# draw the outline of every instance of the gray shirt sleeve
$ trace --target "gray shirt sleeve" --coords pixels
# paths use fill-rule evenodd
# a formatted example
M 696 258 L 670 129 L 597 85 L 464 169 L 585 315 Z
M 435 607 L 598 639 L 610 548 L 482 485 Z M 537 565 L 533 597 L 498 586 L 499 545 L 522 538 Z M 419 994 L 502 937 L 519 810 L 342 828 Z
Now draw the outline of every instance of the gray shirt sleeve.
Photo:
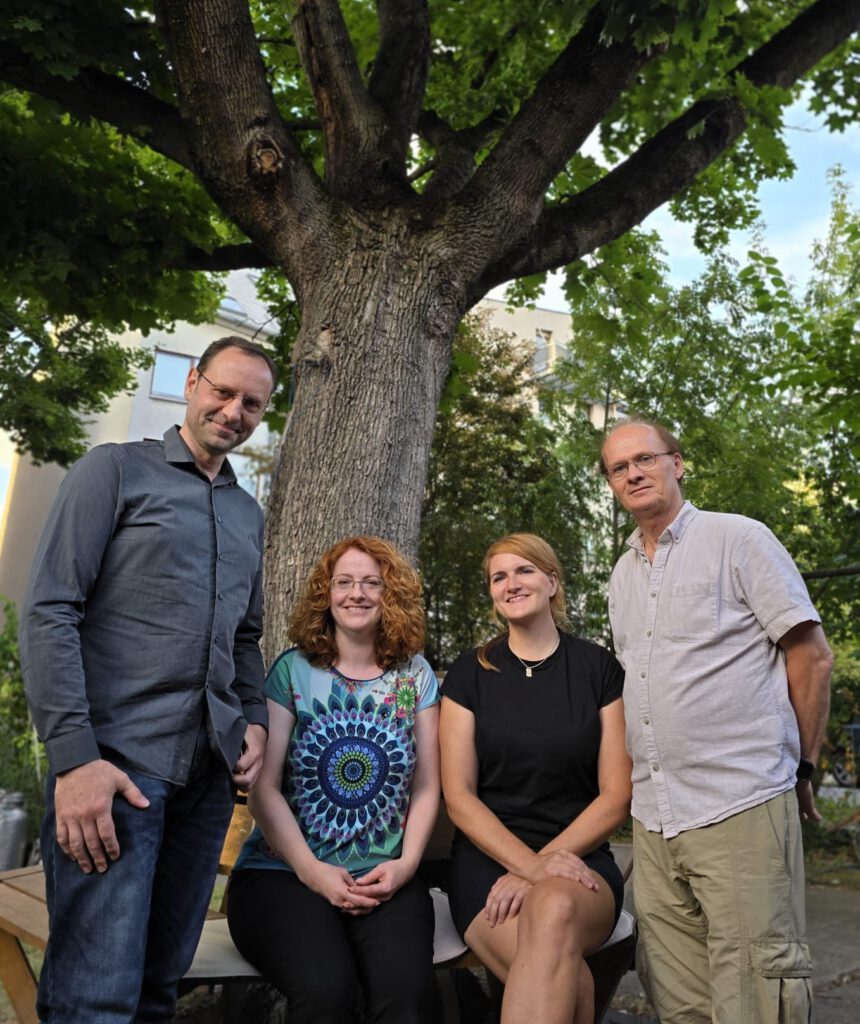
M 260 538 L 259 548 L 261 552 L 260 562 L 253 585 L 247 612 L 237 628 L 234 639 L 233 657 L 235 669 L 234 688 L 241 702 L 243 714 L 248 724 L 258 724 L 268 729 L 268 713 L 263 684 L 265 675 L 262 655 L 259 644 L 262 634 L 262 578 L 263 574 L 262 553 L 264 549 L 263 538 L 263 522 L 261 513 L 259 530 Z
M 790 554 L 767 527 L 757 522 L 751 522 L 750 527 L 733 553 L 732 568 L 738 598 L 749 606 L 774 645 L 793 627 L 803 622 L 820 622 L 820 618 L 811 602 L 805 583 Z
M 52 770 L 59 773 L 101 757 L 91 724 L 82 659 L 79 629 L 88 595 L 99 573 L 102 559 L 116 526 L 121 490 L 122 469 L 113 446 L 102 446 L 91 451 L 75 464 L 65 478 L 50 513 L 32 567 L 30 584 L 22 613 L 20 633 L 21 660 L 27 698 L 39 737 L 43 740 Z

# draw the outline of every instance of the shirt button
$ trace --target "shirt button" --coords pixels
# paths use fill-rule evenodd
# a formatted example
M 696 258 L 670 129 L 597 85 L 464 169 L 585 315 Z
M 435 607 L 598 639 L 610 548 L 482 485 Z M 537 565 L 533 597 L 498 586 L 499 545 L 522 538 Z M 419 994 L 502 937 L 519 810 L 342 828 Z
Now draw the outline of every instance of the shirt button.
M 650 719 L 648 718 L 644 718 L 643 720 L 643 724 L 646 726 L 650 725 Z
M 652 771 L 656 773 L 660 771 L 660 766 L 658 765 L 652 765 Z
M 656 593 L 655 591 L 651 591 L 649 596 L 653 598 L 656 597 Z
M 222 520 L 221 516 L 216 516 L 216 521 L 221 524 Z
M 651 637 L 652 635 L 652 631 L 650 630 L 649 629 L 646 633 L 646 637 Z
M 644 679 L 645 677 L 646 679 L 646 672 L 642 671 L 640 674 L 640 677 Z
M 223 601 L 223 594 L 219 592 L 217 596 L 219 601 Z

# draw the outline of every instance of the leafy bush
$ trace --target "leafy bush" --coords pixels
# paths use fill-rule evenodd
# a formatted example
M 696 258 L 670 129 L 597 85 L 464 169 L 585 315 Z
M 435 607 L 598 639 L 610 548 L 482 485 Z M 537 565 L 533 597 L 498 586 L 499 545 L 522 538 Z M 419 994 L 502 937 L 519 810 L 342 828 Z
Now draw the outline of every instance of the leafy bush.
M 3 617 L 3 623 L 0 629 L 0 789 L 24 793 L 29 818 L 30 838 L 34 838 L 44 811 L 44 783 L 46 762 L 42 746 L 37 740 L 26 702 L 17 641 L 17 616 L 14 603 L 0 596 L 0 611 Z
M 844 726 L 860 722 L 860 649 L 851 650 L 846 646 L 834 645 L 834 665 L 831 684 L 831 707 L 826 736 L 821 759 L 821 766 L 824 771 L 832 770 L 838 763 L 850 775 L 857 775 L 860 765 L 856 764 L 850 735 Z

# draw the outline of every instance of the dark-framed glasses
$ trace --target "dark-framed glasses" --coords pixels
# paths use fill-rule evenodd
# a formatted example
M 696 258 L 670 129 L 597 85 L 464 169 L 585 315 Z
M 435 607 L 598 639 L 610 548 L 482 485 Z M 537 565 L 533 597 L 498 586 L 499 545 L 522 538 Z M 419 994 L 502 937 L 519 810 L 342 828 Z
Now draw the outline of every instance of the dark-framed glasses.
M 381 592 L 384 586 L 384 582 L 382 578 L 375 576 L 369 576 L 360 579 L 345 575 L 339 575 L 332 578 L 330 582 L 332 591 L 343 593 L 351 591 L 356 584 L 362 592 L 371 593 L 375 594 Z
M 625 477 L 631 464 L 638 469 L 647 472 L 655 467 L 660 456 L 674 456 L 677 452 L 646 452 L 637 455 L 628 461 L 617 462 L 606 468 L 606 474 L 609 479 L 616 481 Z
M 213 382 L 198 368 L 197 373 L 208 385 L 217 400 L 226 404 L 237 398 L 241 400 L 243 410 L 253 416 L 260 416 L 266 409 L 269 401 L 262 401 L 259 397 L 239 392 Z

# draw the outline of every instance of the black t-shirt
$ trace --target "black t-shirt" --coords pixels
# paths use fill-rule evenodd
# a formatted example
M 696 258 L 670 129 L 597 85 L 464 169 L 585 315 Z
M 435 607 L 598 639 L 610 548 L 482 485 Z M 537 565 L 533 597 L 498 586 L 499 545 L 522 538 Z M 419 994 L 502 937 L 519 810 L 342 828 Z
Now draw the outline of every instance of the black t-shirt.
M 441 694 L 473 712 L 478 760 L 478 796 L 497 816 L 504 825 L 531 848 L 537 851 L 562 831 L 598 796 L 597 760 L 601 735 L 599 709 L 622 696 L 623 670 L 612 654 L 597 644 L 561 632 L 559 648 L 527 678 L 523 667 L 503 640 L 490 650 L 490 661 L 500 669 L 499 673 L 482 668 L 474 651 L 458 657 L 446 676 Z

